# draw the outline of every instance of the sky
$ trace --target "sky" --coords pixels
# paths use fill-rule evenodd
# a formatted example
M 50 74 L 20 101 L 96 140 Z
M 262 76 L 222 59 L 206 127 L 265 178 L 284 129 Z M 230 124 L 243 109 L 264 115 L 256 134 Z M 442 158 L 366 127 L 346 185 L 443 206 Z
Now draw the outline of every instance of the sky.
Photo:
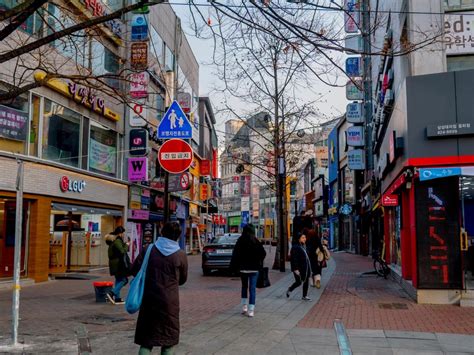
M 180 5 L 172 1 L 172 6 L 174 10 L 181 19 L 182 27 L 192 48 L 200 67 L 199 78 L 199 96 L 209 96 L 213 106 L 218 107 L 220 102 L 223 100 L 223 95 L 212 91 L 218 76 L 212 73 L 216 70 L 213 66 L 207 64 L 212 56 L 213 48 L 213 41 L 200 39 L 192 35 L 190 12 L 189 7 Z M 323 97 L 320 104 L 318 104 L 318 108 L 327 120 L 337 117 L 344 113 L 348 102 L 345 97 L 345 87 L 330 87 L 315 79 L 312 90 L 307 92 L 301 92 L 302 97 L 306 97 L 310 100 L 314 99 L 314 92 L 320 93 Z M 215 127 L 221 140 L 223 137 L 224 125 L 225 121 L 235 117 L 224 117 L 218 114 L 216 118 L 217 123 Z M 245 103 L 234 101 L 231 103 L 236 106 L 234 110 L 239 111 L 245 109 Z M 341 84 L 345 81 L 342 78 Z

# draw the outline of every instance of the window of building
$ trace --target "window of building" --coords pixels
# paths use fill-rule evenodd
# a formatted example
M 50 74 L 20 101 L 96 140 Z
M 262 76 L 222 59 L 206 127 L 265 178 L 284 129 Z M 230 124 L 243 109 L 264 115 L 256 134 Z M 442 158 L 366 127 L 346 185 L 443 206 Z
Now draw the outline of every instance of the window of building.
M 90 171 L 96 172 L 112 176 L 116 176 L 117 170 L 117 133 L 112 130 L 104 128 L 104 127 L 92 121 L 91 122 L 90 130 L 89 153 L 89 158 L 88 163 Z
M 474 0 L 444 0 L 444 4 L 445 10 L 450 11 L 468 9 L 474 9 Z
M 78 64 L 86 68 L 88 64 L 89 47 L 88 49 L 88 38 L 86 35 L 84 29 L 73 34 L 51 42 L 51 45 L 55 47 L 62 55 L 73 60 Z M 53 33 L 70 27 L 76 24 L 68 15 L 54 4 L 49 4 L 47 10 L 48 16 L 48 25 L 47 34 L 49 35 Z
M 474 69 L 474 55 L 467 55 L 463 56 L 455 56 L 447 57 L 447 70 L 451 72 L 452 71 L 458 71 L 465 70 Z
M 0 105 L 0 150 L 21 154 L 25 154 L 27 149 L 29 127 L 28 126 L 29 122 L 28 101 L 27 95 L 21 95 L 2 105 Z M 4 90 L 0 90 L 0 92 L 5 92 Z
M 159 95 L 156 95 L 157 98 L 156 103 L 157 117 L 160 121 L 163 116 L 165 112 L 165 99 L 162 95 L 158 94 Z
M 164 66 L 166 71 L 174 71 L 175 61 L 175 57 L 173 53 L 169 47 L 165 45 L 165 61 Z
M 153 26 L 150 26 L 151 43 L 151 47 L 150 50 L 151 54 L 155 56 L 155 57 L 161 65 L 163 65 L 165 60 L 164 59 L 164 42 L 158 33 Z
M 81 115 L 58 104 L 48 99 L 44 99 L 43 122 L 42 156 L 45 159 L 79 168 L 79 157 L 81 137 Z

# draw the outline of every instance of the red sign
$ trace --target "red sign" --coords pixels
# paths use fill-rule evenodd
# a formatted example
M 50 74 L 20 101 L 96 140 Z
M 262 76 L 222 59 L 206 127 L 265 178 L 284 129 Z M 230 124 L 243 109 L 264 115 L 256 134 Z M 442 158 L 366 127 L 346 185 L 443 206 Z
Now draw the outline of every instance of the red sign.
M 398 199 L 398 195 L 383 195 L 382 200 L 382 206 L 386 206 L 389 207 L 398 206 L 399 202 Z
M 389 147 L 389 162 L 392 163 L 395 159 L 395 147 L 396 135 L 396 131 L 392 131 L 392 134 L 390 134 Z
M 201 163 L 200 167 L 201 171 L 201 176 L 206 176 L 210 175 L 210 160 L 202 160 Z
M 160 164 L 162 168 L 172 174 L 178 174 L 183 172 L 189 168 L 192 162 L 193 158 L 193 151 L 190 145 L 183 140 L 179 139 L 170 139 L 165 142 L 160 148 L 158 155 L 158 159 Z
M 84 189 L 86 185 L 86 182 L 82 180 L 78 181 L 79 180 L 72 180 L 70 179 L 66 176 L 62 176 L 60 179 L 60 188 L 62 192 L 68 192 L 66 191 L 81 193 Z

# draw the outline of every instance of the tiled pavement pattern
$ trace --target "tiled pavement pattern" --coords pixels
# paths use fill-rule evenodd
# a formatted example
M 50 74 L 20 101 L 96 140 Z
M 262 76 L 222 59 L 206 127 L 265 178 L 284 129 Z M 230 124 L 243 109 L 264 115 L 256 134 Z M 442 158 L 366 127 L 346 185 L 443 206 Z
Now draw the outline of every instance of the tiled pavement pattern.
M 336 270 L 318 304 L 299 322 L 298 326 L 308 328 L 333 328 L 333 319 L 341 319 L 347 329 L 381 329 L 385 330 L 467 334 L 474 335 L 474 308 L 462 308 L 456 305 L 428 305 L 416 304 L 395 282 L 371 275 L 364 276 L 360 274 L 373 269 L 372 260 L 366 257 L 344 253 L 333 253 L 337 265 Z

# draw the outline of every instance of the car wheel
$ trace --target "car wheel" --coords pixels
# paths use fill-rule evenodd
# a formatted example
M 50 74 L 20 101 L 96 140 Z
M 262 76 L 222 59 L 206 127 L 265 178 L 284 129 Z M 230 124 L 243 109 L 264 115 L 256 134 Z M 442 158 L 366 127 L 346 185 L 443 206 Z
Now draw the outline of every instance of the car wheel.
M 202 271 L 203 271 L 203 275 L 205 276 L 209 276 L 211 274 L 211 270 L 203 268 Z

